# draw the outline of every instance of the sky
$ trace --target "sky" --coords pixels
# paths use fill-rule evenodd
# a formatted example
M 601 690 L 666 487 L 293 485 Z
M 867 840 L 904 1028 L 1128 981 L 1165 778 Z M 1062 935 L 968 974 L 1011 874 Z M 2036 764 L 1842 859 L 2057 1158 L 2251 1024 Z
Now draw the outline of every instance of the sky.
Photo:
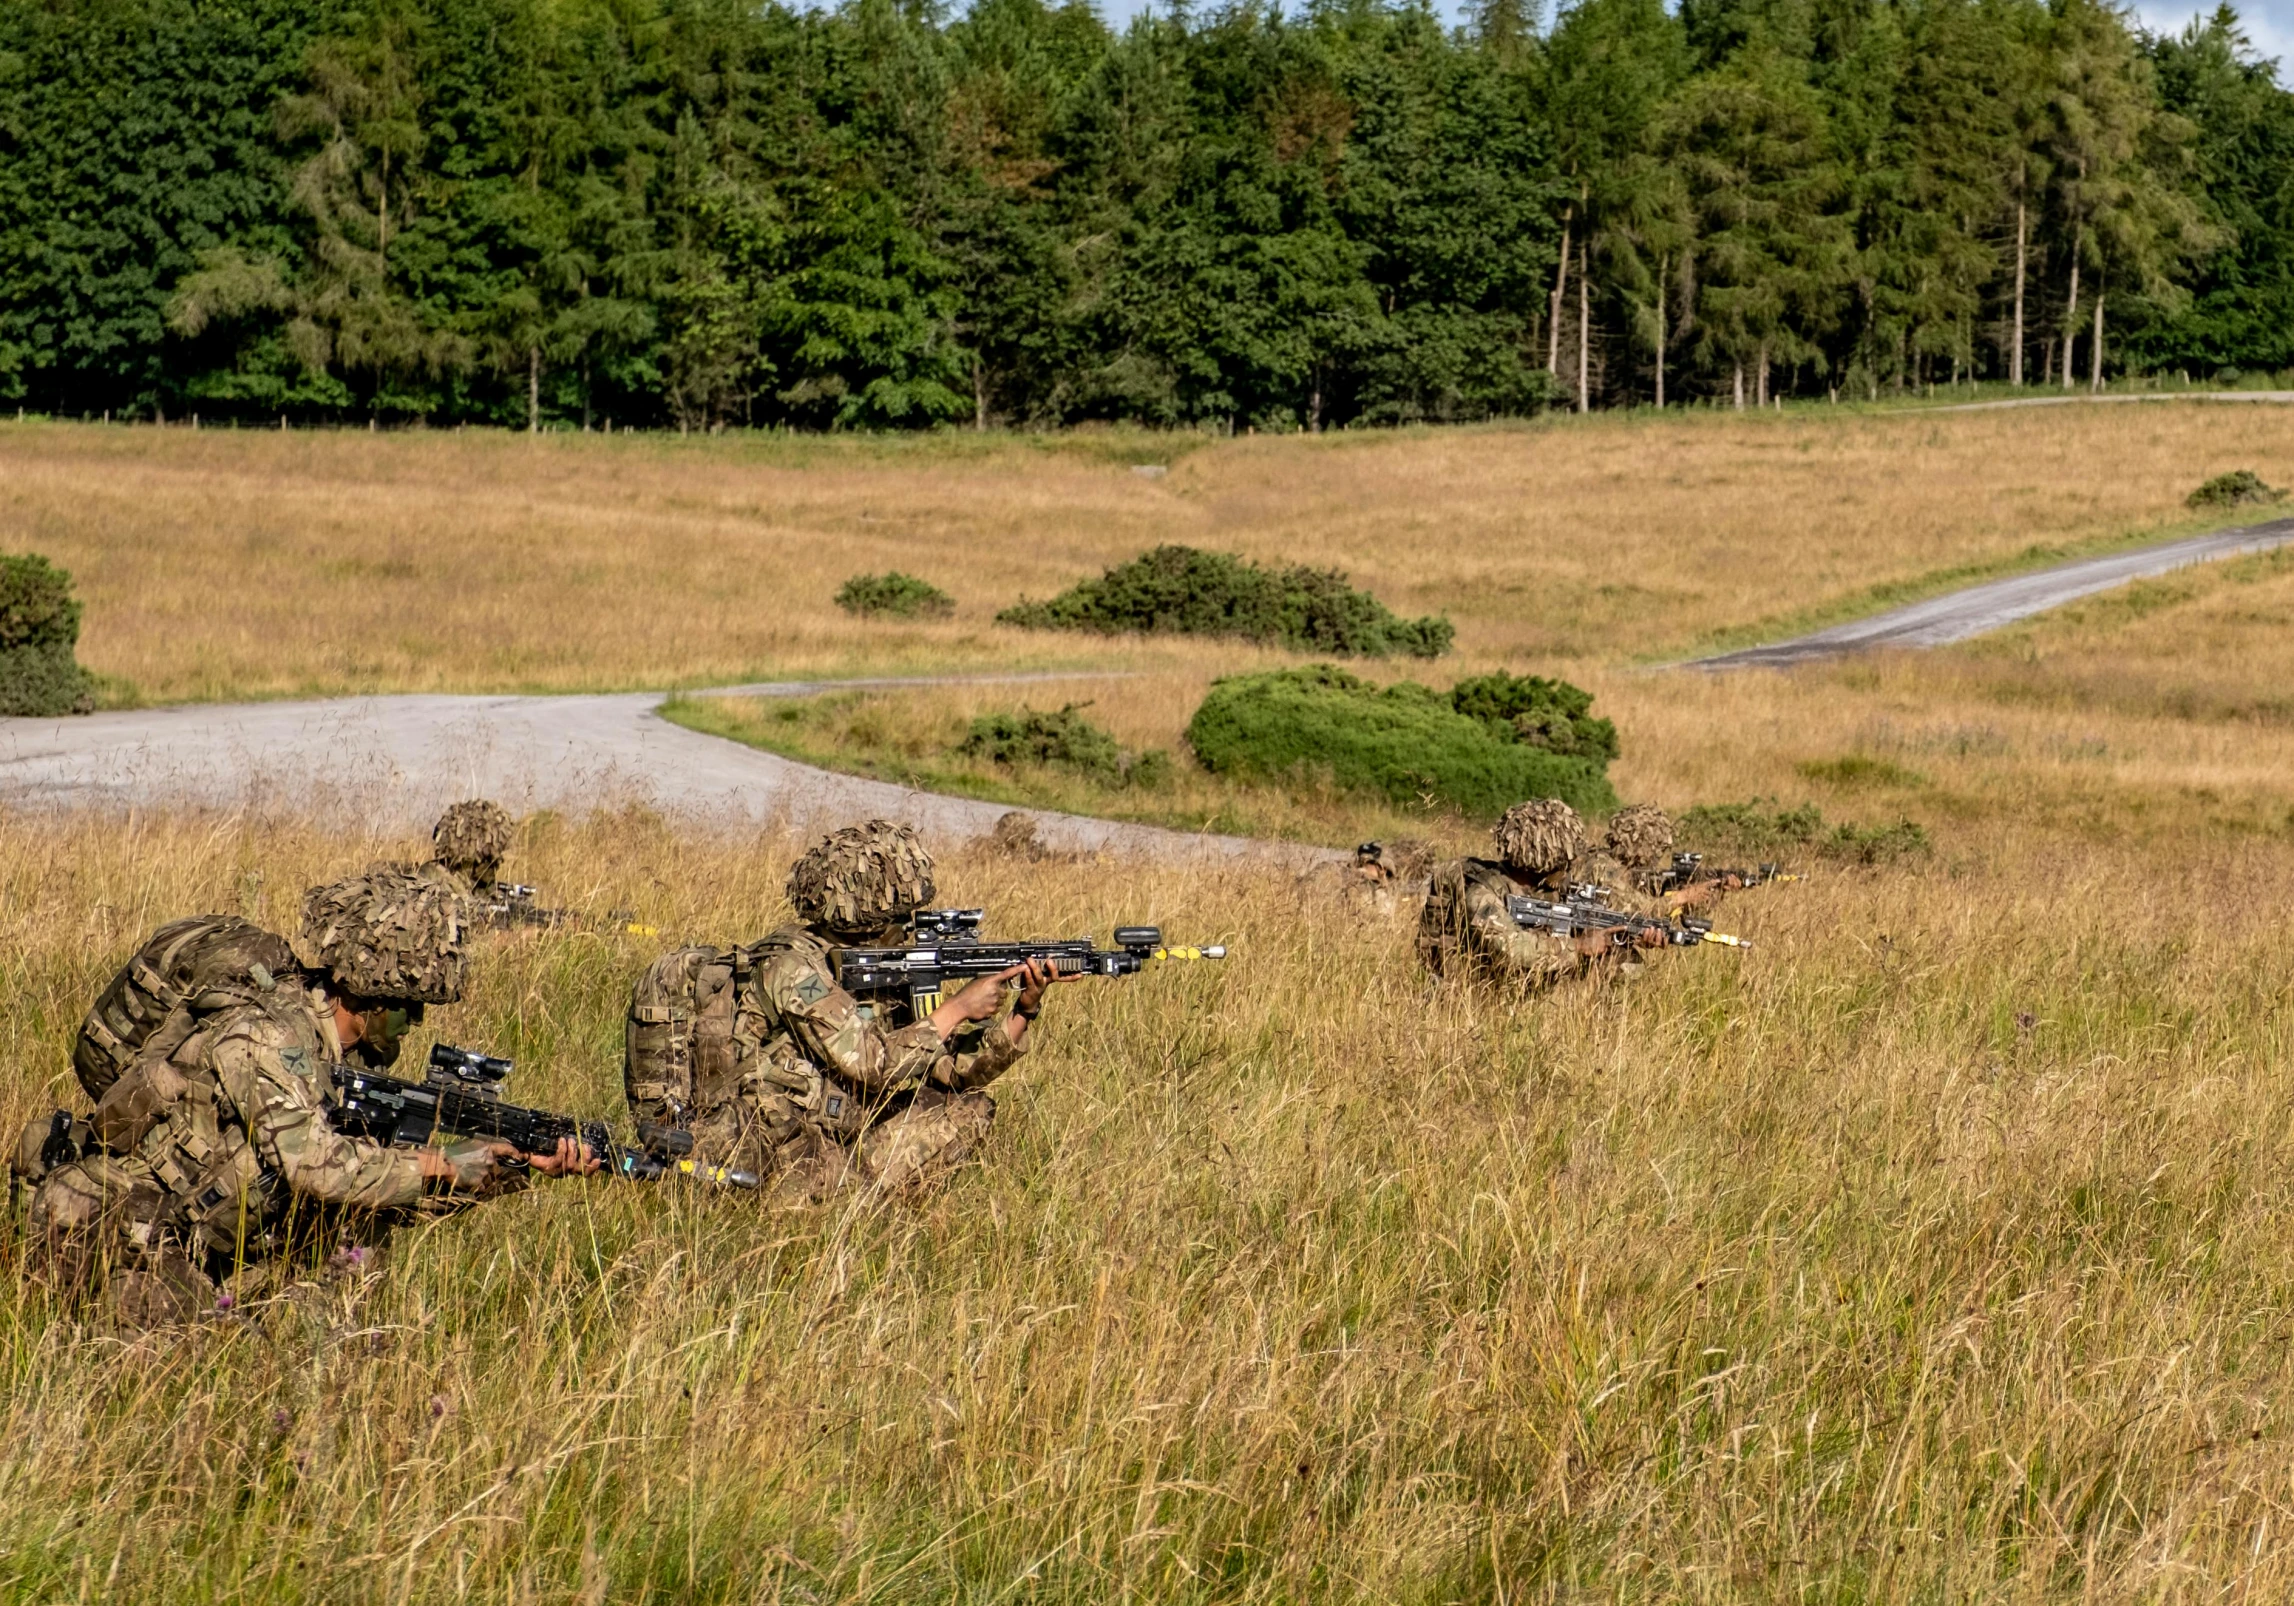
M 2236 6 L 2259 55 L 2281 59 L 2281 80 L 2293 79 L 2282 63 L 2294 54 L 2294 0 L 2249 0 Z M 2133 9 L 2145 25 L 2157 32 L 2179 32 L 2194 16 L 2212 12 L 2214 0 L 2138 0 Z M 1153 0 L 1100 0 L 1104 16 L 1117 25 L 1148 6 Z M 1455 0 L 1437 0 L 1438 8 L 1455 18 L 1466 8 Z

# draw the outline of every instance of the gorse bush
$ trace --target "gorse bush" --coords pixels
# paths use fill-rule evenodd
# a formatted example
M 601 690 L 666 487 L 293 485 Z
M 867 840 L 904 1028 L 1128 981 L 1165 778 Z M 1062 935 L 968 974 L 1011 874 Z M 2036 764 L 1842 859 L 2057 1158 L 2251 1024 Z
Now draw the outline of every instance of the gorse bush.
M 47 716 L 86 712 L 93 707 L 93 682 L 76 662 L 74 651 L 80 630 L 81 606 L 72 594 L 71 576 L 37 554 L 0 557 L 0 715 Z
M 1347 587 L 1345 574 L 1306 567 L 1266 568 L 1229 554 L 1166 544 L 1046 601 L 1024 601 L 998 614 L 998 621 L 1033 628 L 1238 637 L 1300 650 L 1361 657 L 1408 656 L 1435 658 L 1449 649 L 1455 629 L 1446 618 L 1401 619 L 1370 594 Z
M 1884 864 L 1925 855 L 1931 848 L 1925 828 L 1907 818 L 1874 826 L 1842 821 L 1827 827 L 1821 810 L 1812 802 L 1788 809 L 1779 807 L 1774 798 L 1760 798 L 1738 803 L 1694 806 L 1683 812 L 1676 823 L 1677 840 L 1684 847 L 1727 858 L 1780 859 L 1799 853 L 1855 864 Z
M 1521 741 L 1502 723 L 1461 714 L 1444 695 L 1407 681 L 1381 689 L 1332 665 L 1231 677 L 1216 681 L 1188 725 L 1185 738 L 1201 763 L 1212 772 L 1259 778 L 1296 778 L 1324 772 L 1342 789 L 1379 795 L 1402 805 L 1435 803 L 1472 817 L 1491 817 L 1527 797 L 1558 797 L 1585 811 L 1614 810 L 1618 801 L 1605 776 L 1607 756 L 1567 756 Z
M 1514 676 L 1502 670 L 1458 682 L 1452 689 L 1449 699 L 1456 712 L 1498 728 L 1511 739 L 1558 754 L 1609 762 L 1619 754 L 1617 733 L 1612 721 L 1590 715 L 1591 694 L 1567 682 L 1535 676 Z
M 951 596 L 925 580 L 894 570 L 880 575 L 860 575 L 847 580 L 837 593 L 834 601 L 842 610 L 859 615 L 887 615 L 899 617 L 945 617 L 954 613 L 955 603 Z
M 2285 500 L 2289 494 L 2286 489 L 2271 487 L 2250 469 L 2221 474 L 2205 482 L 2192 492 L 2186 500 L 2187 505 L 2195 509 L 2274 504 Z
M 1169 780 L 1169 756 L 1156 749 L 1128 755 L 1111 734 L 1082 717 L 1081 705 L 1069 704 L 1056 711 L 995 712 L 973 719 L 965 737 L 952 750 L 961 756 L 1009 767 L 1040 766 L 1064 769 L 1109 784 L 1155 787 Z

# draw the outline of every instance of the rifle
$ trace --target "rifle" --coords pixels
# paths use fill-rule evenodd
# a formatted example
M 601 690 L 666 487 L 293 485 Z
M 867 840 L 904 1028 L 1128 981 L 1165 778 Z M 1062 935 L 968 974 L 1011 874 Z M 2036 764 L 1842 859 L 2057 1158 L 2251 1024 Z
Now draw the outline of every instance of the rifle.
M 640 1125 L 638 1148 L 625 1148 L 614 1141 L 605 1124 L 503 1102 L 500 1086 L 513 1069 L 512 1061 L 444 1044 L 431 1046 L 426 1077 L 420 1084 L 354 1070 L 337 1073 L 337 1100 L 329 1115 L 339 1131 L 398 1146 L 423 1147 L 435 1135 L 492 1139 L 509 1143 L 525 1156 L 551 1155 L 562 1138 L 571 1137 L 586 1145 L 611 1174 L 638 1181 L 653 1181 L 675 1174 L 722 1186 L 754 1190 L 760 1181 L 752 1172 L 691 1161 L 692 1135 L 681 1130 Z
M 1760 864 L 1757 869 L 1729 868 L 1705 869 L 1701 853 L 1678 853 L 1673 856 L 1671 865 L 1657 877 L 1659 893 L 1669 893 L 1698 883 L 1735 878 L 1745 887 L 1781 882 L 1793 882 L 1803 879 L 1802 875 L 1782 872 L 1779 865 L 1772 862 Z
M 1552 901 L 1525 896 L 1510 896 L 1507 900 L 1508 913 L 1520 929 L 1547 932 L 1569 939 L 1592 933 L 1606 933 L 1614 948 L 1638 947 L 1643 932 L 1662 932 L 1667 946 L 1693 946 L 1706 943 L 1742 948 L 1751 946 L 1748 941 L 1737 936 L 1715 932 L 1706 920 L 1686 918 L 1673 922 L 1620 912 L 1591 901 Z
M 478 888 L 475 898 L 479 924 L 496 929 L 509 929 L 521 927 L 586 929 L 595 924 L 628 936 L 658 937 L 659 928 L 638 922 L 628 911 L 611 911 L 600 923 L 579 912 L 542 907 L 536 902 L 536 889 L 530 885 L 497 882 Z
M 895 994 L 905 997 L 915 1020 L 923 1020 L 939 1007 L 948 982 L 963 983 L 1032 961 L 1044 964 L 1063 979 L 1091 975 L 1111 977 L 1137 973 L 1151 960 L 1219 960 L 1227 955 L 1223 945 L 1201 948 L 1164 945 L 1159 927 L 1117 926 L 1112 949 L 1100 950 L 1089 937 L 1004 943 L 982 943 L 976 934 L 984 915 L 983 909 L 920 911 L 910 923 L 911 946 L 896 948 L 843 948 L 830 954 L 840 987 L 856 996 Z

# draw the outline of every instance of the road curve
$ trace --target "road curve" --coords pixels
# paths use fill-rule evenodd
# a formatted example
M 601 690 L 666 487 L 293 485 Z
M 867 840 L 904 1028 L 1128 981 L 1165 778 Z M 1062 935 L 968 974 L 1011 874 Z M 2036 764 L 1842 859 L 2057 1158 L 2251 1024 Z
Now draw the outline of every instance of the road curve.
M 2294 517 L 2086 559 L 1978 585 L 1792 639 L 1691 661 L 1683 667 L 1713 670 L 1783 666 L 1877 649 L 1927 648 L 1966 639 L 2094 593 L 2201 562 L 2268 550 L 2294 541 Z
M 941 840 L 985 835 L 1008 807 L 826 771 L 675 725 L 659 716 L 665 693 L 596 695 L 399 695 L 226 705 L 186 705 L 57 719 L 0 718 L 0 809 L 122 811 L 173 806 L 274 813 L 420 830 L 451 800 L 490 796 L 517 812 L 644 806 L 718 831 L 743 831 L 778 822 L 804 832 L 875 816 L 900 817 Z M 1168 859 L 1255 856 L 1308 863 L 1335 856 L 1321 848 L 1179 831 L 1030 810 L 1048 847 Z M 771 683 L 722 689 L 709 695 L 801 696 L 837 688 L 1086 678 L 1076 674 Z

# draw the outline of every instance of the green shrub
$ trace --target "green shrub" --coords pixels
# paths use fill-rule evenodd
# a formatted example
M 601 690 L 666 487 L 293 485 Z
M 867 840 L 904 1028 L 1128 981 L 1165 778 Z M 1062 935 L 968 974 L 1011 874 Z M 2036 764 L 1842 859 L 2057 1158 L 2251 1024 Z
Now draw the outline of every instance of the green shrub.
M 1795 766 L 1798 773 L 1809 779 L 1842 787 L 1887 786 L 1910 789 L 1927 786 L 1928 778 L 1920 772 L 1886 759 L 1864 754 L 1847 754 L 1833 759 L 1804 761 Z
M 1109 733 L 1081 716 L 1082 705 L 1069 704 L 1052 713 L 1023 708 L 1017 713 L 996 712 L 973 719 L 966 737 L 952 749 L 962 756 L 1010 767 L 1035 766 L 1062 768 L 1111 785 L 1158 788 L 1171 780 L 1170 755 L 1154 748 L 1135 755 L 1127 754 Z
M 89 711 L 93 705 L 93 682 L 73 656 L 80 629 L 81 606 L 73 596 L 70 575 L 36 555 L 0 556 L 0 715 L 44 717 Z
M 1446 618 L 1401 619 L 1370 594 L 1349 588 L 1343 573 L 1298 566 L 1272 570 L 1228 554 L 1166 544 L 1046 601 L 1024 601 L 998 614 L 999 621 L 1029 628 L 1226 636 L 1345 656 L 1439 656 L 1450 647 L 1455 629 Z
M 881 575 L 861 575 L 847 580 L 835 597 L 836 605 L 855 615 L 888 615 L 902 617 L 945 617 L 954 613 L 954 599 L 928 582 L 895 570 Z
M 2289 493 L 2284 489 L 2271 487 L 2250 470 L 2239 470 L 2216 476 L 2195 489 L 2186 500 L 2191 508 L 2228 507 L 2257 504 L 2272 504 L 2285 500 Z
M 1692 806 L 1676 822 L 1676 838 L 1682 845 L 1722 859 L 1780 860 L 1797 853 L 1865 865 L 1888 863 L 1927 854 L 1931 845 L 1923 827 L 1907 818 L 1872 827 L 1844 821 L 1827 828 L 1822 812 L 1813 802 L 1782 810 L 1771 797 L 1732 804 Z
M 1614 722 L 1590 715 L 1591 694 L 1569 683 L 1537 676 L 1514 676 L 1502 670 L 1458 682 L 1449 696 L 1454 710 L 1504 731 L 1514 740 L 1555 753 L 1607 763 L 1618 757 L 1619 745 Z
M 1187 728 L 1186 739 L 1205 769 L 1232 775 L 1284 780 L 1325 771 L 1338 786 L 1411 806 L 1431 799 L 1470 816 L 1492 817 L 1527 797 L 1558 797 L 1585 811 L 1612 811 L 1618 803 L 1605 775 L 1606 758 L 1561 755 L 1523 742 L 1487 721 L 1459 713 L 1443 695 L 1407 681 L 1382 690 L 1332 665 L 1229 677 L 1215 682 Z

